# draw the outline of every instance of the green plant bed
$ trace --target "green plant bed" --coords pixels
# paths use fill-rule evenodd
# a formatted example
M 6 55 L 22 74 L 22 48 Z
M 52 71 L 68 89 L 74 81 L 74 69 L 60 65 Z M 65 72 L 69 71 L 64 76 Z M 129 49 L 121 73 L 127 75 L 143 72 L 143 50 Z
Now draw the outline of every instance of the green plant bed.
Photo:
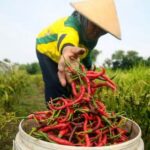
M 114 93 L 110 91 L 106 90 L 102 91 L 106 94 L 103 94 L 103 98 L 108 109 L 109 110 L 117 112 L 125 112 L 127 117 L 131 118 L 139 124 L 142 130 L 142 137 L 144 141 L 145 145 L 145 149 L 148 150 L 150 149 L 150 145 L 149 141 L 150 137 L 150 92 L 150 70 L 148 67 L 140 66 L 141 67 L 133 68 L 134 69 L 124 71 L 120 70 L 112 71 L 110 70 L 109 74 L 111 75 L 115 74 L 116 76 L 114 80 L 118 87 L 116 92 Z

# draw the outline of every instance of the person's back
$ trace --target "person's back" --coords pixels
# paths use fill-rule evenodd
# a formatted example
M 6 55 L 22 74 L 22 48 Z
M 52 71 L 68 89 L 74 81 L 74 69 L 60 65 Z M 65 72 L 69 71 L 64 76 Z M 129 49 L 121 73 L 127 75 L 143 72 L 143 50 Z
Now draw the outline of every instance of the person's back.
M 55 21 L 43 29 L 37 36 L 38 37 L 43 37 L 47 35 L 54 34 L 58 33 L 61 29 L 62 31 L 63 26 L 64 28 L 64 24 L 65 20 L 69 17 L 64 17 L 62 18 L 61 18 Z

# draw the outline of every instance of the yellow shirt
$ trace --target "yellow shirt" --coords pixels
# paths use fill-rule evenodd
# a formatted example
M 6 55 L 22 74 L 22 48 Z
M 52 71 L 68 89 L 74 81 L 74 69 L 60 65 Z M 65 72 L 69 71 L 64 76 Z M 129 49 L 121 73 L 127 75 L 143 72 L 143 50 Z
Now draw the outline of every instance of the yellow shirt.
M 62 50 L 65 45 L 70 44 L 76 46 L 83 47 L 87 50 L 86 51 L 81 58 L 81 59 L 85 58 L 88 54 L 88 48 L 84 45 L 80 43 L 79 42 L 79 33 L 80 27 L 77 21 L 74 17 L 70 16 L 71 17 L 66 17 L 58 20 L 52 24 L 45 28 L 37 35 L 36 42 L 36 49 L 41 53 L 46 55 L 51 58 L 51 59 L 57 63 L 59 61 L 61 53 Z

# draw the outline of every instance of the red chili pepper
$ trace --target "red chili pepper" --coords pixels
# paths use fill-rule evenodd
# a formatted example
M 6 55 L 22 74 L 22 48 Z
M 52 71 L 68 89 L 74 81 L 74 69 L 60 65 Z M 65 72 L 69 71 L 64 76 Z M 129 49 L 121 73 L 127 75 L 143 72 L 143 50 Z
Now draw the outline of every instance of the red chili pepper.
M 84 65 L 82 63 L 81 68 L 82 72 L 85 72 L 86 70 Z
M 47 119 L 47 117 L 45 116 L 39 115 L 31 114 L 26 117 L 29 119 L 36 119 L 40 121 L 41 120 Z
M 99 105 L 97 106 L 103 110 L 106 110 L 106 108 L 104 104 L 104 102 L 103 104 L 100 100 L 96 100 L 96 104 Z
M 124 142 L 128 140 L 128 137 L 126 135 L 122 135 L 120 139 L 123 141 L 121 142 Z
M 86 95 L 81 99 L 84 101 L 89 102 L 90 100 L 88 97 L 90 96 L 86 97 Z
M 87 95 L 88 93 L 87 98 L 90 99 L 91 93 L 91 87 L 89 78 L 86 76 L 82 79 L 84 79 L 87 85 L 87 93 L 88 91 Z
M 86 113 L 84 114 L 83 115 L 85 119 L 83 127 L 84 132 L 88 131 L 87 130 L 87 122 L 88 124 L 87 114 Z M 85 135 L 85 139 L 86 145 L 84 146 L 91 146 L 91 144 L 89 136 L 86 132 L 85 134 L 84 137 Z
M 64 117 L 59 118 L 58 122 L 62 123 L 67 121 L 67 120 L 69 117 L 71 112 L 69 107 L 67 107 L 66 110 L 67 112 L 65 117 L 63 118 Z
M 117 128 L 115 127 L 110 127 L 108 128 L 104 130 L 103 129 L 103 134 L 108 134 L 106 133 L 111 132 L 115 130 Z
M 122 135 L 122 134 L 126 134 L 128 131 L 124 129 L 120 128 L 116 128 L 116 129 L 118 132 L 118 133 Z
M 93 116 L 90 115 L 86 113 L 84 113 L 81 115 L 87 118 L 87 120 L 93 120 Z
M 68 134 L 69 129 L 68 128 L 60 130 L 58 136 L 59 138 L 63 137 L 67 132 Z
M 107 112 L 100 108 L 97 109 L 100 114 L 104 116 L 109 117 L 109 114 Z
M 48 134 L 49 139 L 59 144 L 66 145 L 74 146 L 72 145 L 75 145 L 67 140 L 56 137 L 56 136 L 49 133 Z
M 35 115 L 33 114 L 31 114 L 26 117 L 29 119 L 33 119 Z
M 76 74 L 76 72 L 73 68 L 68 66 L 66 69 L 66 71 L 68 71 L 73 74 Z
M 114 92 L 116 90 L 116 86 L 110 83 L 111 82 L 106 82 L 106 85 L 112 89 Z
M 33 114 L 37 115 L 46 114 L 52 114 L 52 111 L 48 110 L 49 111 L 44 111 L 34 112 Z
M 81 90 L 79 97 L 73 101 L 69 103 L 68 104 L 67 100 L 62 98 L 61 100 L 63 100 L 65 104 L 66 105 L 64 105 L 57 107 L 56 107 L 51 104 L 48 104 L 50 108 L 50 109 L 61 110 L 65 108 L 73 105 L 81 101 L 83 97 L 85 92 L 85 88 L 83 84 L 80 88 L 80 92 Z M 51 102 L 52 104 L 52 99 L 51 98 Z
M 105 126 L 101 125 L 101 120 L 100 120 L 99 116 L 96 116 L 97 120 L 96 124 L 94 123 L 93 123 L 92 127 L 88 128 L 88 131 L 83 132 L 85 131 L 81 132 L 83 131 L 77 133 L 80 134 L 90 133 L 94 133 L 94 131 L 98 129 L 100 126 L 104 127 Z M 93 126 L 94 126 L 95 127 L 93 127 Z
M 41 116 L 41 118 L 45 119 L 50 117 L 52 115 L 52 111 L 50 110 L 46 111 L 41 111 L 32 113 L 36 116 L 34 117 Z
M 92 130 L 94 131 L 98 129 L 100 127 L 102 127 L 102 125 L 100 117 L 96 115 L 95 117 L 97 121 L 97 123 L 93 129 Z
M 79 96 L 78 95 L 77 91 L 76 90 L 76 85 L 75 81 L 72 81 L 71 85 L 72 89 L 72 92 L 75 97 Z
M 69 124 L 70 123 L 62 123 L 55 125 L 51 125 L 38 129 L 41 131 L 46 132 L 50 130 L 57 129 L 62 129 L 66 128 Z
M 120 143 L 124 142 L 128 140 L 128 137 L 125 135 L 121 135 L 121 136 L 117 141 L 116 139 L 116 143 Z
M 81 101 L 85 93 L 85 89 L 84 85 L 81 85 L 80 90 L 81 91 L 79 97 L 72 102 L 73 103 L 67 104 L 70 106 L 77 103 Z
M 103 86 L 107 86 L 107 83 L 106 82 L 100 83 L 102 82 L 98 83 L 96 85 L 96 83 L 93 85 L 91 86 L 94 88 L 98 88 Z
M 105 105 L 101 102 L 97 100 L 96 101 L 97 106 L 98 105 L 97 109 L 100 114 L 105 116 L 108 117 L 109 117 L 109 115 L 106 111 Z
M 93 89 L 94 88 L 97 88 L 105 86 L 109 87 L 113 90 L 115 91 L 116 90 L 116 86 L 111 84 L 111 83 L 107 81 L 108 82 L 98 83 L 96 84 L 92 84 Z
M 98 137 L 98 142 L 96 146 L 98 146 L 98 144 L 100 144 L 102 140 L 102 131 L 101 130 L 97 130 L 95 131 L 99 138 Z
M 102 67 L 101 66 L 102 71 L 97 73 L 97 72 L 94 71 L 93 73 L 88 71 L 87 72 L 87 77 L 90 79 L 94 79 L 98 78 L 98 77 L 103 75 L 104 73 L 105 75 L 105 69 Z
M 82 127 L 84 123 L 84 122 L 77 123 L 75 122 L 71 122 L 71 124 L 75 125 L 73 126 Z
M 101 142 L 100 140 L 99 143 L 98 142 L 97 146 L 104 146 L 107 142 L 107 135 L 105 134 L 103 134 Z
M 61 110 L 67 107 L 68 101 L 67 103 L 67 99 L 61 98 L 60 100 L 64 102 L 65 105 L 64 105 L 57 107 L 53 105 L 53 99 L 51 98 L 49 103 L 48 104 L 49 108 L 52 109 L 57 110 Z
M 116 87 L 115 83 L 107 76 L 104 74 L 103 73 L 102 77 L 111 84 Z
M 72 130 L 69 137 L 69 141 L 71 141 L 73 136 L 75 132 L 78 127 L 76 125 Z
M 97 89 L 95 88 L 91 88 L 91 95 L 94 95 Z

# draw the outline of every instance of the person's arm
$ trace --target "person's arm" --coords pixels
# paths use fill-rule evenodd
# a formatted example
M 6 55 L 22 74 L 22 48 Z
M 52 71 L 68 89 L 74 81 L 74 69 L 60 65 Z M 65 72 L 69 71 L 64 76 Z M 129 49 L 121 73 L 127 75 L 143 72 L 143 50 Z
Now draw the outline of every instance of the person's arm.
M 64 61 L 67 61 L 72 66 L 80 65 L 76 63 L 79 59 L 79 55 L 82 55 L 85 51 L 85 49 L 83 48 L 78 47 L 79 43 L 79 39 L 78 30 L 77 32 L 76 28 L 68 26 L 64 26 L 64 27 L 60 32 L 58 36 L 57 48 L 61 55 L 60 59 L 58 63 L 58 75 L 60 82 L 62 86 L 65 86 L 68 80 L 68 76 L 66 72 L 65 73 L 66 62 Z
M 62 54 L 63 49 L 68 46 L 73 46 L 77 47 L 79 43 L 79 37 L 78 32 L 74 29 L 70 27 L 64 27 L 58 35 L 58 39 L 57 46 L 58 51 Z

